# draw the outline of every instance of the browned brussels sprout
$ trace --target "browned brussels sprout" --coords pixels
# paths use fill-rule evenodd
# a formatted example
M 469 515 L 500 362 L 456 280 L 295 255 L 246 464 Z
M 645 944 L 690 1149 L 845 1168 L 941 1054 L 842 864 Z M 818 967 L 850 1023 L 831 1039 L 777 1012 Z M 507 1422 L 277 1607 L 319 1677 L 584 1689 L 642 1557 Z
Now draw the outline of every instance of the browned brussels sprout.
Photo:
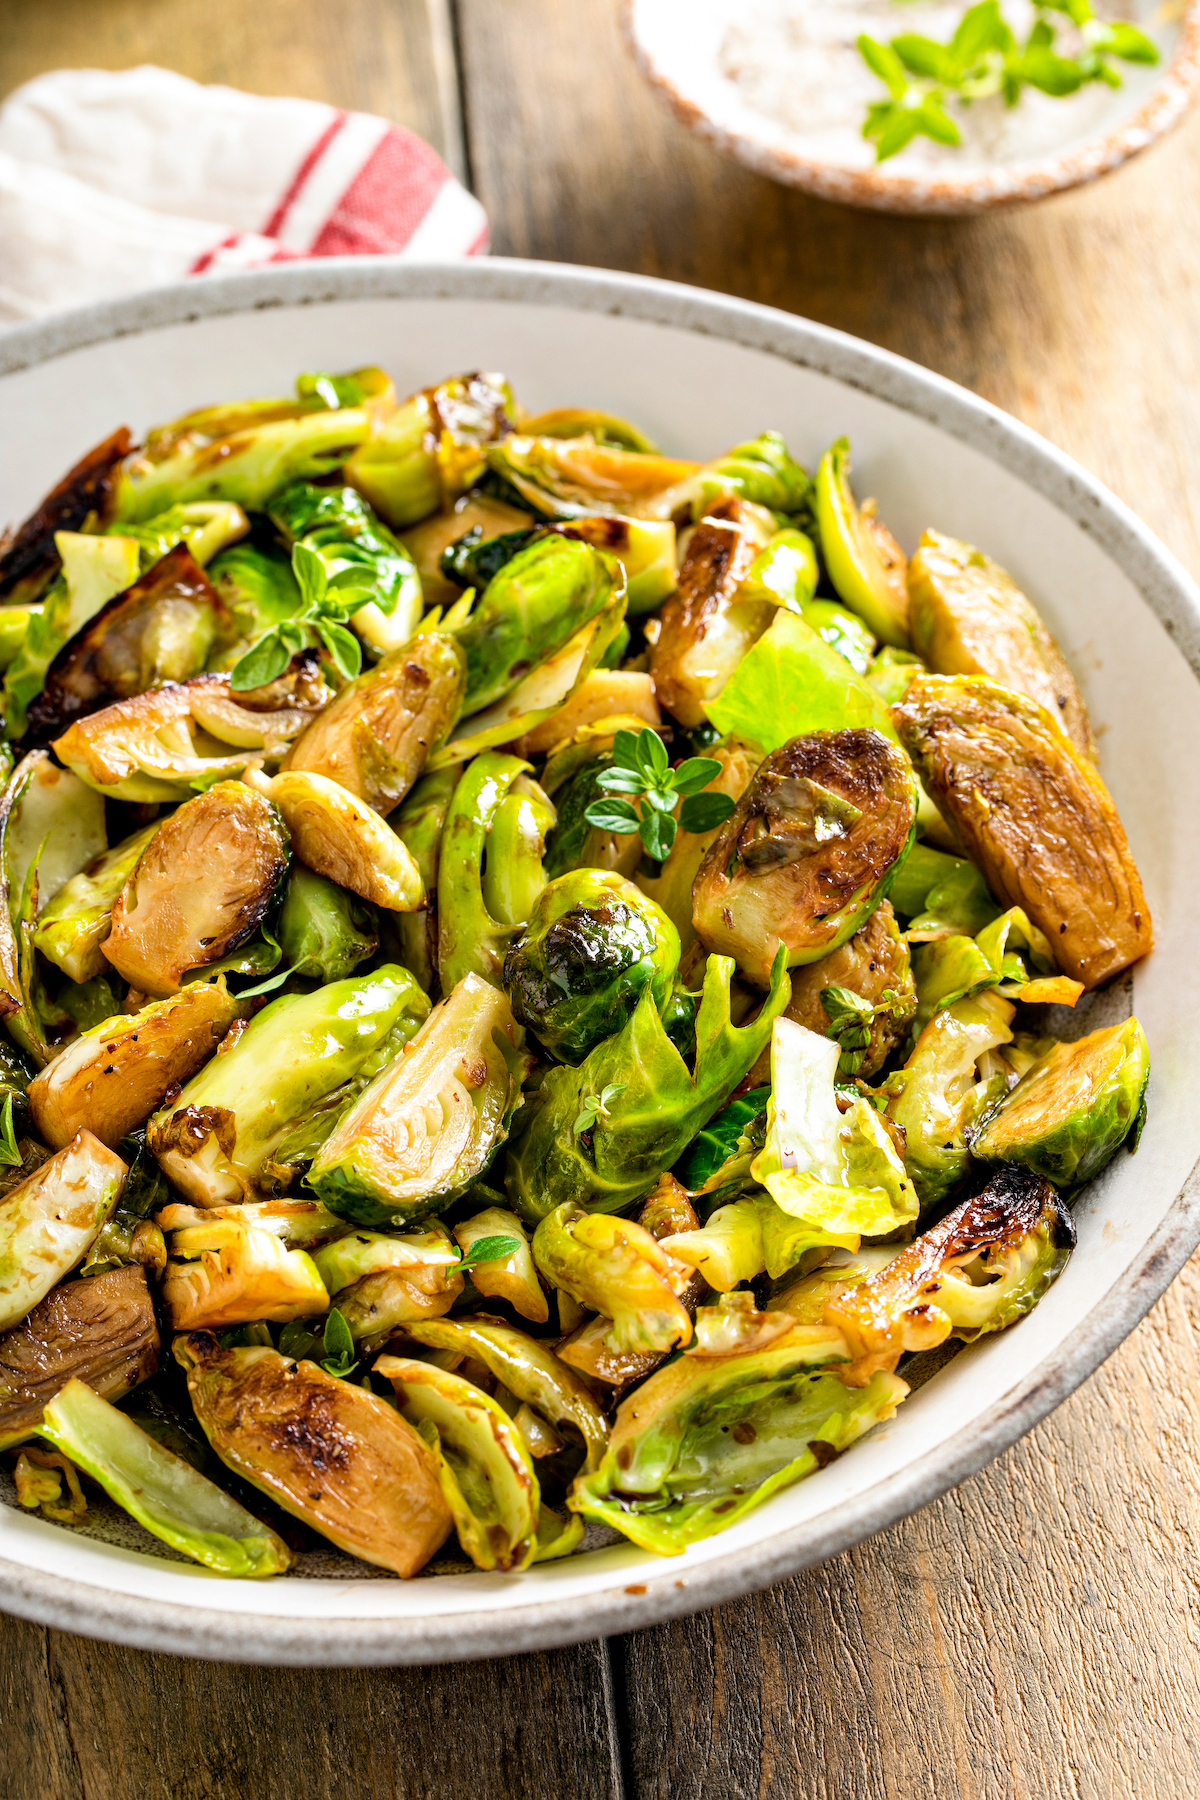
M 345 463 L 345 477 L 393 529 L 400 531 L 449 506 L 485 472 L 485 446 L 512 431 L 512 397 L 503 375 L 475 372 L 448 380 L 417 393 L 398 406 Z
M 0 1337 L 0 1448 L 6 1448 L 37 1432 L 44 1408 L 69 1378 L 78 1377 L 103 1398 L 117 1400 L 156 1373 L 160 1340 L 153 1302 L 143 1267 L 131 1264 L 58 1285 L 21 1322 Z
M 56 531 L 79 532 L 90 520 L 101 526 L 112 516 L 115 471 L 133 446 L 128 428 L 122 426 L 83 457 L 45 497 L 27 520 L 16 530 L 0 537 L 0 599 L 8 606 L 35 601 L 61 568 L 61 558 L 55 543 Z
M 699 465 L 653 453 L 608 446 L 587 437 L 566 438 L 510 436 L 487 449 L 487 463 L 542 516 L 566 519 L 594 514 L 613 513 L 638 516 L 646 505 L 697 471 Z
M 908 603 L 903 552 L 877 516 L 873 501 L 857 506 L 850 485 L 850 450 L 848 440 L 842 437 L 823 457 L 814 480 L 814 503 L 822 550 L 831 580 L 842 601 L 863 619 L 882 644 L 906 648 Z
M 127 1165 L 87 1131 L 79 1133 L 68 1146 L 44 1162 L 0 1200 L 0 1331 L 15 1325 L 84 1257 L 114 1210 L 125 1184 Z
M 393 652 L 344 688 L 330 706 L 310 723 L 283 760 L 282 769 L 306 771 L 328 777 L 384 815 L 405 799 L 431 751 L 441 744 L 457 721 L 466 681 L 465 658 L 454 637 L 430 632 L 414 638 L 404 649 Z
M 234 619 L 185 543 L 177 544 L 130 587 L 113 598 L 59 651 L 47 670 L 42 691 L 29 702 L 26 730 L 42 742 L 61 734 L 74 719 L 167 682 L 182 682 L 203 670 L 217 638 L 234 634 Z
M 81 985 L 104 973 L 108 967 L 102 947 L 111 930 L 112 907 L 158 827 L 154 823 L 93 859 L 80 873 L 70 878 L 39 914 L 33 937 L 34 947 L 74 982 Z
M 221 1461 L 290 1512 L 350 1554 L 406 1577 L 416 1573 L 448 1537 L 453 1521 L 440 1491 L 434 1459 L 420 1437 L 389 1404 L 362 1388 L 331 1376 L 310 1361 L 293 1361 L 264 1346 L 223 1350 L 210 1332 L 197 1332 L 175 1339 L 174 1354 L 185 1369 L 196 1417 Z
M 901 752 L 878 732 L 868 728 L 818 733 L 792 740 L 768 757 L 707 853 L 693 886 L 693 919 L 705 948 L 734 956 L 743 975 L 765 988 L 777 950 L 784 945 L 789 967 L 815 962 L 847 941 L 860 928 L 883 897 L 915 834 L 917 799 L 911 770 Z
M 738 593 L 767 537 L 760 521 L 741 500 L 731 499 L 722 503 L 691 530 L 679 569 L 677 591 L 660 612 L 661 630 L 652 650 L 650 668 L 659 702 L 687 727 L 705 724 L 704 702 L 713 699 L 779 609 L 774 596 L 743 598 Z
M 222 782 L 183 805 L 162 824 L 114 904 L 111 932 L 103 947 L 106 958 L 133 987 L 159 997 L 176 993 L 187 971 L 218 962 L 258 928 L 280 892 L 290 863 L 288 835 L 276 810 L 262 795 L 243 783 Z
M 330 1297 L 308 1252 L 287 1246 L 273 1231 L 227 1218 L 214 1218 L 173 1230 L 161 1290 L 162 1302 L 174 1330 L 219 1329 L 251 1321 L 286 1322 L 327 1312 Z
M 1005 570 L 967 543 L 927 529 L 908 568 L 909 623 L 913 646 L 934 674 L 985 676 L 1034 700 L 1060 723 L 1078 750 L 1095 760 L 1096 748 L 1085 704 L 1065 658 L 1036 610 Z
M 421 580 L 424 599 L 428 606 L 449 606 L 461 596 L 461 587 L 440 569 L 443 555 L 472 533 L 480 533 L 473 541 L 478 546 L 507 534 L 530 529 L 534 523 L 532 515 L 483 494 L 471 493 L 461 497 L 451 508 L 436 513 L 404 531 L 403 540 L 412 556 Z
M 1002 906 L 1021 907 L 1048 938 L 1061 971 L 1092 989 L 1149 952 L 1153 942 L 1152 924 L 1141 881 L 1113 801 L 1095 768 L 1070 743 L 1053 717 L 1035 702 L 983 678 L 919 675 L 894 713 L 897 728 L 936 807 L 952 824 Z

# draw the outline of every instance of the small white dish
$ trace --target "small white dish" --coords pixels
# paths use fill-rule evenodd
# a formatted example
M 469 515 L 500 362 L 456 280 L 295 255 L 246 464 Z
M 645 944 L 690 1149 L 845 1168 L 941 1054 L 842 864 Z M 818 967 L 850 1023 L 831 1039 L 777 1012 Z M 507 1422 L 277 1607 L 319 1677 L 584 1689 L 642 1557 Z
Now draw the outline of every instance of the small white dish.
M 382 363 L 404 392 L 465 368 L 503 369 L 531 410 L 576 403 L 630 416 L 673 452 L 706 457 L 773 426 L 809 466 L 835 436 L 851 436 L 858 483 L 909 549 L 928 523 L 976 542 L 1007 566 L 1042 608 L 1077 672 L 1103 745 L 1102 760 L 1143 875 L 1156 925 L 1156 952 L 1099 1004 L 1119 1014 L 1134 1003 L 1154 1055 L 1148 1124 L 1136 1159 L 1122 1153 L 1078 1205 L 1079 1249 L 1038 1310 L 1006 1333 L 963 1350 L 877 1431 L 816 1476 L 776 1496 L 730 1531 L 667 1560 L 616 1544 L 512 1576 L 467 1572 L 400 1581 L 338 1556 L 303 1559 L 300 1574 L 264 1583 L 220 1579 L 163 1555 L 123 1514 L 89 1537 L 0 1505 L 0 1608 L 59 1628 L 187 1655 L 271 1663 L 364 1665 L 504 1655 L 634 1629 L 731 1598 L 833 1555 L 930 1501 L 1012 1443 L 1079 1384 L 1140 1320 L 1200 1239 L 1199 970 L 1193 948 L 1200 883 L 1200 595 L 1183 570 L 1129 511 L 1065 455 L 986 403 L 917 366 L 828 329 L 737 300 L 625 275 L 498 260 L 425 267 L 383 260 L 296 264 L 132 296 L 0 335 L 0 512 L 18 520 L 80 453 L 125 420 L 137 430 L 215 398 L 288 391 L 298 371 Z

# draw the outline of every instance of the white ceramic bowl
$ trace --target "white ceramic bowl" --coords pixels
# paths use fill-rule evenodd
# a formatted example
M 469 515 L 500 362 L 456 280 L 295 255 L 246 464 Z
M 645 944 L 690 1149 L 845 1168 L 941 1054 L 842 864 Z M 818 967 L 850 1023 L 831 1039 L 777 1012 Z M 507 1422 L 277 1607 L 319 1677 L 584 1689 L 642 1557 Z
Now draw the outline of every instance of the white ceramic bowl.
M 946 151 L 921 139 L 902 157 L 876 164 L 872 145 L 794 123 L 789 92 L 770 74 L 779 92 L 764 104 L 728 73 L 725 47 L 728 30 L 752 26 L 755 11 L 742 0 L 622 0 L 626 35 L 641 70 L 685 125 L 755 171 L 830 200 L 871 209 L 922 215 L 964 215 L 1039 198 L 1098 179 L 1149 146 L 1182 120 L 1200 85 L 1200 0 L 1135 0 L 1132 17 L 1152 35 L 1162 54 L 1158 65 L 1117 64 L 1123 84 L 1115 90 L 1097 84 L 1066 103 L 1074 110 L 1062 115 L 1062 102 L 1035 95 L 1022 103 L 1038 109 L 1044 125 L 1061 114 L 1065 125 L 1040 137 L 1043 147 L 1020 153 L 1012 148 L 985 158 L 964 148 Z M 866 83 L 866 98 L 885 96 L 882 84 Z M 890 36 L 907 28 L 899 10 Z M 778 50 L 767 52 L 767 69 Z
M 1129 986 L 1155 1056 L 1148 1125 L 1136 1159 L 1121 1154 L 1079 1204 L 1077 1255 L 1037 1311 L 1006 1334 L 962 1351 L 880 1429 L 818 1475 L 778 1496 L 729 1532 L 664 1561 L 622 1543 L 512 1576 L 463 1573 L 399 1582 L 346 1560 L 330 1565 L 340 1579 L 223 1580 L 159 1555 L 134 1527 L 111 1544 L 0 1506 L 0 1607 L 47 1624 L 143 1646 L 217 1658 L 310 1664 L 432 1661 L 505 1654 L 632 1629 L 729 1598 L 831 1556 L 924 1504 L 1011 1444 L 1083 1380 L 1141 1318 L 1200 1239 L 1200 1111 L 1192 1098 L 1200 1059 L 1200 975 L 1194 954 L 1196 897 L 1200 892 L 1200 596 L 1182 569 L 1125 508 L 1065 456 L 983 401 L 888 353 L 774 311 L 655 281 L 501 260 L 423 269 L 386 261 L 297 265 L 185 285 L 107 304 L 0 336 L 0 511 L 17 519 L 84 449 L 125 420 L 136 429 L 215 398 L 287 390 L 298 371 L 381 362 L 405 392 L 463 368 L 503 369 L 532 410 L 574 402 L 629 415 L 675 452 L 705 457 L 771 426 L 808 462 L 843 431 L 853 439 L 858 490 L 877 494 L 886 520 L 910 548 L 927 523 L 984 545 L 1038 601 L 1078 673 L 1103 744 L 1103 762 L 1146 882 L 1159 948 L 1103 1006 L 1127 1010 Z

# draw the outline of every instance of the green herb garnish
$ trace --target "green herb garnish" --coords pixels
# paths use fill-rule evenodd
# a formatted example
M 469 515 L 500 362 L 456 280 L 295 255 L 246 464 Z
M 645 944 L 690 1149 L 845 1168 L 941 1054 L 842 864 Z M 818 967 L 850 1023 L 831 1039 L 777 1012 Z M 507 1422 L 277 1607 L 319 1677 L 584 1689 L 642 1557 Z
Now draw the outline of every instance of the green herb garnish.
M 234 665 L 230 678 L 233 691 L 255 690 L 282 675 L 293 656 L 314 642 L 322 645 L 341 674 L 350 680 L 360 672 L 362 657 L 359 641 L 345 624 L 346 619 L 374 598 L 373 590 L 362 585 L 362 570 L 347 567 L 330 576 L 320 555 L 303 541 L 293 546 L 292 566 L 300 591 L 300 607 L 295 616 L 272 627 Z
M 672 771 L 667 747 L 658 733 L 648 727 L 639 732 L 618 730 L 613 741 L 613 764 L 597 777 L 597 786 L 605 792 L 584 811 L 589 825 L 619 835 L 638 835 L 647 854 L 660 862 L 669 854 L 679 826 L 692 833 L 706 832 L 722 824 L 734 810 L 735 802 L 726 795 L 702 792 L 722 770 L 719 760 L 692 756 Z M 631 800 L 614 796 L 633 795 L 640 801 L 640 808 Z M 672 816 L 683 797 L 678 821 Z

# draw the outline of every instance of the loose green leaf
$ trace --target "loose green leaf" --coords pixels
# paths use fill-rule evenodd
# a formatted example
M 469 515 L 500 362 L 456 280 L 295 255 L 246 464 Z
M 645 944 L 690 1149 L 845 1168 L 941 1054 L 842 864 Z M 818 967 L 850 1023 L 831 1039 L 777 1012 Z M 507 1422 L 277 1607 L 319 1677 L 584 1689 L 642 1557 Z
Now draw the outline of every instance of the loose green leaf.
M 483 1263 L 505 1259 L 521 1248 L 520 1240 L 507 1235 L 491 1235 L 477 1240 L 454 1268 L 461 1273 Z
M 698 834 L 712 830 L 723 824 L 735 809 L 736 803 L 729 795 L 700 793 L 688 797 L 681 806 L 679 822 L 683 829 L 691 833 Z
M 344 1379 L 357 1367 L 354 1342 L 350 1329 L 342 1313 L 336 1307 L 331 1309 L 326 1318 L 322 1343 L 324 1354 L 319 1365 L 329 1374 Z
M 11 1091 L 4 1096 L 3 1110 L 0 1114 L 0 1166 L 13 1167 L 21 1166 L 23 1159 L 16 1142 L 13 1119 L 13 1096 Z

